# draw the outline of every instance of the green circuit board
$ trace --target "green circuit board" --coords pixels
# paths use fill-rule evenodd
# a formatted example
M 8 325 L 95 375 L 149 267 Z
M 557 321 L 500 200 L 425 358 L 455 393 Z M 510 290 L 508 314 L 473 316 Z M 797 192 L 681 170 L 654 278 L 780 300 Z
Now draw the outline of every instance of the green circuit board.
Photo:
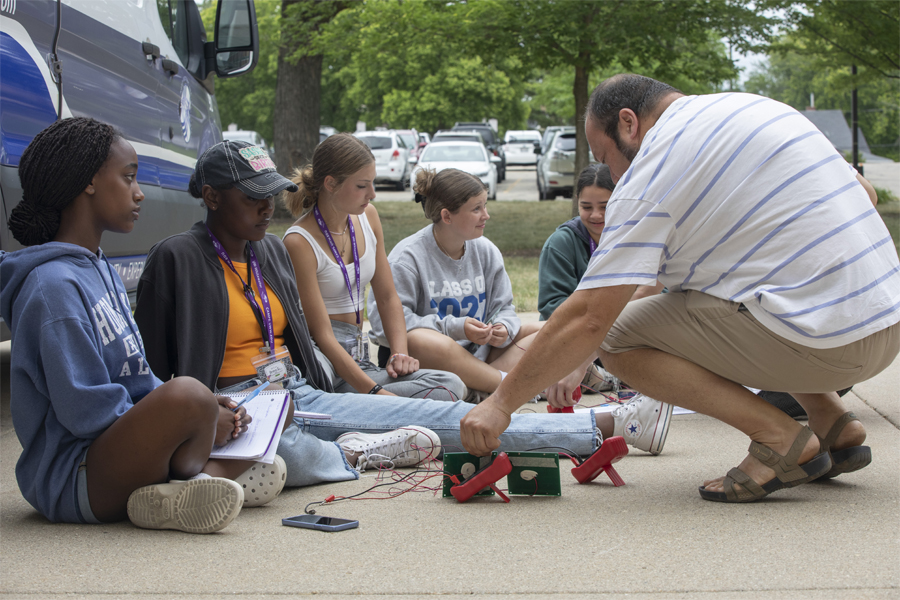
M 554 453 L 522 452 L 507 452 L 513 470 L 506 477 L 505 487 L 502 479 L 496 485 L 500 488 L 507 487 L 509 495 L 540 496 L 561 496 L 559 456 Z M 497 457 L 498 453 L 494 452 L 490 457 L 479 457 L 466 453 L 444 453 L 444 476 L 442 497 L 453 497 L 449 490 L 455 485 L 449 476 L 456 475 L 462 482 L 489 464 Z M 495 491 L 487 487 L 475 496 L 493 496 Z

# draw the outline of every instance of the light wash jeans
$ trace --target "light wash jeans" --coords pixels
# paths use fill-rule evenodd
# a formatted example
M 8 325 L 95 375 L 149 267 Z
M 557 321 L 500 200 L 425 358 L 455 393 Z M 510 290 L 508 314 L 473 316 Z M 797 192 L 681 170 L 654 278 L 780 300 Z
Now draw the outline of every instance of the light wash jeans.
M 343 451 L 333 440 L 347 432 L 380 433 L 411 425 L 418 425 L 434 431 L 440 439 L 444 451 L 463 452 L 459 431 L 461 418 L 475 405 L 462 402 L 449 402 L 374 395 L 326 393 L 307 385 L 304 379 L 296 377 L 284 383 L 284 387 L 291 390 L 296 410 L 332 414 L 331 420 L 298 419 L 282 434 L 277 453 L 287 462 L 287 486 L 301 486 L 330 481 L 340 481 L 358 478 L 358 473 L 347 463 Z M 582 456 L 590 455 L 603 442 L 595 424 L 594 412 L 574 414 L 513 414 L 510 426 L 500 437 L 502 451 L 524 451 L 548 448 L 564 448 Z
M 451 401 L 463 400 L 467 393 L 467 387 L 457 375 L 445 371 L 430 369 L 421 369 L 408 375 L 392 378 L 387 371 L 368 361 L 357 361 L 358 365 L 374 382 L 395 395 L 407 398 L 412 398 Z M 337 342 L 344 348 L 356 347 L 357 326 L 339 321 L 330 320 Z M 324 365 L 320 355 L 320 362 L 325 370 L 331 376 L 332 384 L 336 393 L 357 394 L 358 391 L 336 374 L 330 362 Z

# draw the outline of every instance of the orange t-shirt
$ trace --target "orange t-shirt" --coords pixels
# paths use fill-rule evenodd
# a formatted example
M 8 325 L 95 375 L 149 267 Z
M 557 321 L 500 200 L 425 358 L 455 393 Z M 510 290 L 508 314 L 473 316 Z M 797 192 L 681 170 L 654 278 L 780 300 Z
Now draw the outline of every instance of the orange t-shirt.
M 264 337 L 251 305 L 244 294 L 241 280 L 220 257 L 220 262 L 223 266 L 229 304 L 229 312 L 225 354 L 219 377 L 255 376 L 256 372 L 250 360 L 260 354 L 260 349 L 264 344 Z M 275 338 L 274 344 L 275 349 L 284 344 L 284 331 L 288 325 L 287 317 L 282 304 L 269 285 L 265 284 L 272 315 Z M 242 278 L 247 276 L 247 263 L 232 262 L 235 268 Z M 249 282 L 255 293 L 257 304 L 263 309 L 255 279 L 251 276 Z

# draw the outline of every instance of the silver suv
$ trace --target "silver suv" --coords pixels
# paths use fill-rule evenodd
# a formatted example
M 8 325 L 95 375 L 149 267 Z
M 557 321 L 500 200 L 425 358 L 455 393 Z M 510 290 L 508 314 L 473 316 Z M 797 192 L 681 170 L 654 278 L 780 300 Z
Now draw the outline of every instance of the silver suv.
M 537 173 L 537 185 L 540 200 L 552 200 L 561 194 L 571 198 L 573 193 L 575 176 L 574 172 L 576 135 L 575 127 L 565 127 L 555 132 L 544 152 L 539 158 L 536 169 Z M 596 162 L 592 155 L 589 150 L 589 162 Z
M 392 130 L 376 130 L 370 131 L 357 132 L 353 134 L 368 145 L 376 159 L 376 176 L 375 183 L 392 183 L 398 191 L 404 191 L 408 179 L 410 150 L 400 136 Z

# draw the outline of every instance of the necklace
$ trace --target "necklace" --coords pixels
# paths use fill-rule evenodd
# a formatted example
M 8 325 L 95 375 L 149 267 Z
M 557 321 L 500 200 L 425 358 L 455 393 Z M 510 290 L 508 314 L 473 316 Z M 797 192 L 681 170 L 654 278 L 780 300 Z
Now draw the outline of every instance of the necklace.
M 452 257 L 449 252 L 446 251 L 440 243 L 436 234 L 432 233 L 436 243 L 441 251 L 452 260 L 457 260 Z M 465 251 L 465 244 L 463 247 L 463 255 Z
M 347 224 L 342 232 L 338 232 L 332 231 L 329 228 L 328 230 L 331 234 L 335 235 L 340 236 L 344 235 L 347 231 L 349 226 L 349 220 Z

